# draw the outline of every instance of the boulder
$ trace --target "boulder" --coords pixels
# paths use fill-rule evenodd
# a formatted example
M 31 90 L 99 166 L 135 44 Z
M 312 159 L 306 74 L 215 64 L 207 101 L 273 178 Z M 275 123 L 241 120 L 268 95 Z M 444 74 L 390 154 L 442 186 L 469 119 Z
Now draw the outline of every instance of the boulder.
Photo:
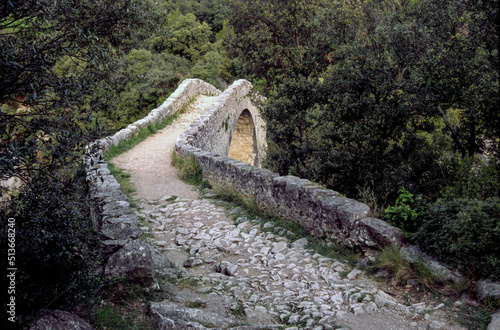
M 133 240 L 127 244 L 117 252 L 109 257 L 108 261 L 105 267 L 105 275 L 109 278 L 119 278 L 124 277 L 125 280 L 129 281 L 142 282 L 150 286 L 154 281 L 155 271 L 150 246 L 139 240 Z
M 51 311 L 46 311 L 42 312 L 42 315 L 30 329 L 33 330 L 65 330 L 69 329 L 76 330 L 94 330 L 95 328 L 91 326 L 88 322 L 83 319 L 75 314 L 64 311 L 58 310 L 53 310 Z
M 149 313 L 152 318 L 154 329 L 180 329 L 178 330 L 190 329 L 221 328 L 226 329 L 237 325 L 235 321 L 224 317 L 219 314 L 192 308 L 188 308 L 182 305 L 169 302 L 152 302 L 149 308 Z
M 496 282 L 492 282 L 488 280 L 479 280 L 481 281 L 477 281 L 475 288 L 479 300 L 483 300 L 492 298 L 493 299 L 500 299 L 500 283 Z

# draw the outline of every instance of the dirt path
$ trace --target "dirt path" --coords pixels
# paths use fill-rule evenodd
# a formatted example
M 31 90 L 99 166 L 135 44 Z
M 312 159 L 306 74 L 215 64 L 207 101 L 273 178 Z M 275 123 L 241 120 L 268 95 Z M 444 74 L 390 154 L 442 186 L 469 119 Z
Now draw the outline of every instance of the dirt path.
M 143 198 L 149 200 L 155 200 L 167 195 L 174 195 L 183 198 L 195 199 L 198 198 L 198 192 L 194 191 L 192 186 L 186 184 L 178 179 L 178 170 L 171 165 L 171 154 L 178 136 L 188 128 L 216 98 L 200 95 L 197 99 L 189 108 L 186 112 L 181 115 L 170 125 L 151 136 L 129 151 L 119 156 L 113 158 L 112 162 L 120 168 L 125 170 L 131 174 L 131 181 L 135 186 L 137 190 L 136 198 Z

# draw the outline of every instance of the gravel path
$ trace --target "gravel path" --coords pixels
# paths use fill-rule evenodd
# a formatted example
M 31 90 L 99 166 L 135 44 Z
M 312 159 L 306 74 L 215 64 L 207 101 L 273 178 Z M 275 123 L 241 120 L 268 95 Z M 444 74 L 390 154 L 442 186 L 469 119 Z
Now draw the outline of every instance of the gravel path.
M 168 288 L 176 294 L 174 300 L 152 303 L 150 313 L 157 321 L 156 327 L 182 329 L 186 327 L 200 329 L 211 327 L 242 329 L 273 329 L 285 326 L 291 329 L 307 329 L 322 330 L 340 327 L 363 330 L 414 329 L 464 329 L 450 321 L 449 311 L 443 311 L 443 305 L 428 301 L 405 303 L 401 298 L 390 294 L 387 285 L 366 277 L 362 271 L 341 261 L 321 256 L 306 248 L 304 239 L 287 239 L 285 230 L 257 219 L 250 220 L 243 210 L 237 207 L 225 208 L 216 200 L 200 199 L 197 192 L 177 178 L 177 170 L 170 165 L 170 156 L 176 139 L 214 98 L 200 96 L 191 109 L 171 125 L 147 139 L 130 151 L 112 160 L 117 166 L 130 172 L 141 208 L 136 212 L 150 224 L 142 229 L 150 234 L 149 243 L 164 253 L 181 271 L 186 283 L 199 283 Z M 182 314 L 185 320 L 174 320 Z M 184 306 L 203 306 L 189 309 Z M 248 326 L 234 327 L 242 323 Z

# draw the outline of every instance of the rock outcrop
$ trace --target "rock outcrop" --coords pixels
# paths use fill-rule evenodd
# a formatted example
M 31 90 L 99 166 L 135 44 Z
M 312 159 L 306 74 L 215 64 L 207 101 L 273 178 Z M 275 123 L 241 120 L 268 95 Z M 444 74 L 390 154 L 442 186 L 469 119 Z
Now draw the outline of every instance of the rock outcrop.
M 77 315 L 66 311 L 57 310 L 47 311 L 42 312 L 42 315 L 30 329 L 31 330 L 66 330 L 70 329 L 75 330 L 96 330 L 89 323 Z

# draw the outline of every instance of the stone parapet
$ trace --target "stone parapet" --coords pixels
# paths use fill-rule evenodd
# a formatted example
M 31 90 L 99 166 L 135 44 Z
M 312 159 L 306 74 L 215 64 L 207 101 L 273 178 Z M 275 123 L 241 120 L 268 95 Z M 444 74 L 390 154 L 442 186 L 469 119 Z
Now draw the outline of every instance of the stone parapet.
M 250 112 L 252 118 L 255 131 L 256 154 L 257 158 L 254 165 L 259 166 L 265 154 L 266 146 L 266 135 L 265 122 L 261 117 L 257 107 L 253 105 L 250 98 L 250 94 L 253 88 L 250 82 L 242 79 L 236 81 L 224 91 L 210 107 L 205 110 L 204 114 L 185 131 L 178 139 L 177 143 L 180 145 L 192 146 L 202 150 L 224 156 L 228 154 L 235 126 L 242 112 L 246 110 Z
M 113 135 L 99 140 L 104 153 L 105 152 L 114 145 L 116 145 L 122 140 L 128 139 L 138 133 L 141 128 L 160 122 L 167 117 L 174 114 L 188 104 L 199 95 L 212 95 L 217 96 L 222 92 L 213 86 L 199 79 L 186 79 L 181 84 L 167 99 L 163 104 L 153 110 L 145 117 L 133 123 L 122 129 Z

